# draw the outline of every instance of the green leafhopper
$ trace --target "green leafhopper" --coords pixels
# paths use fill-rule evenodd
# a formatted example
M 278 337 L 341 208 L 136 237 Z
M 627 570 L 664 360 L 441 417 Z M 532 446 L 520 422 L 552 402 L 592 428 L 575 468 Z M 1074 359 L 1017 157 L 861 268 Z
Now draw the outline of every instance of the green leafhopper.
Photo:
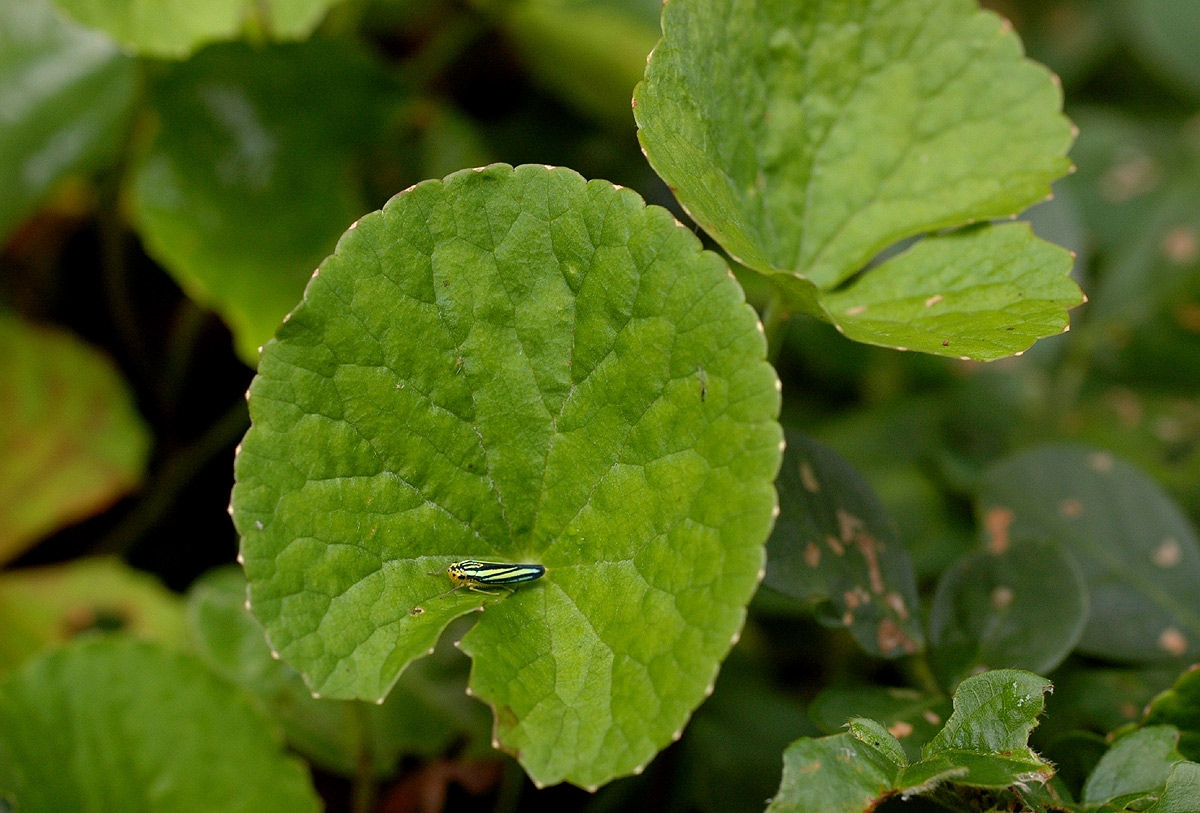
M 545 567 L 539 564 L 514 564 L 485 562 L 469 559 L 451 563 L 445 571 L 455 586 L 438 597 L 439 598 L 464 587 L 473 591 L 493 596 L 498 594 L 482 588 L 489 587 L 497 587 L 510 593 L 514 591 L 508 585 L 535 580 L 544 575 Z M 429 575 L 436 575 L 444 571 L 432 571 Z

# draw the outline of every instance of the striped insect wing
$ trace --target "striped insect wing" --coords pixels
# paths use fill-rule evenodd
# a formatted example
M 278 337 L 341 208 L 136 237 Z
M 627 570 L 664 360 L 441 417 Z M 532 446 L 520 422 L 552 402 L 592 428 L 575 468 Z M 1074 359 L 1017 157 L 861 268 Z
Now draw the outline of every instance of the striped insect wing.
M 539 578 L 545 574 L 544 566 L 537 564 L 514 564 L 470 561 L 460 563 L 463 568 L 465 576 L 474 581 L 484 585 L 504 585 L 531 581 Z

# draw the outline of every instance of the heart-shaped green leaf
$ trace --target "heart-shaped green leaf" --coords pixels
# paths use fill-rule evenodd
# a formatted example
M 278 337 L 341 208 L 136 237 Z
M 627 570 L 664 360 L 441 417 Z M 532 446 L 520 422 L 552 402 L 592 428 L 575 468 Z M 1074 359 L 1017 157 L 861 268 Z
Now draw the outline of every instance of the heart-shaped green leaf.
M 1075 559 L 1086 580 L 1090 606 L 1089 619 L 1077 648 L 1104 657 L 1149 661 L 1176 658 L 1200 651 L 1200 548 L 1191 525 L 1160 487 L 1135 468 L 1108 453 L 1069 446 L 1047 446 L 1024 451 L 993 466 L 982 480 L 980 502 L 991 550 L 1005 550 L 1013 540 L 1041 537 L 1053 540 Z
M 128 639 L 107 636 L 74 643 L 28 664 L 0 686 L 0 800 L 10 799 L 22 813 L 61 813 L 65 811 L 129 811 L 133 813 L 190 813 L 202 810 L 295 813 L 321 809 L 303 764 L 285 755 L 271 726 L 248 698 L 193 659 Z
M 1019 352 L 1040 337 L 1060 332 L 1066 325 L 1065 310 L 1082 301 L 1077 287 L 1065 278 L 1069 257 L 1028 233 L 984 228 L 961 240 L 935 238 L 864 276 L 856 285 L 829 301 L 826 296 L 888 247 L 907 237 L 1013 215 L 1050 194 L 1050 182 L 1067 171 L 1072 128 L 1060 111 L 1061 91 L 1046 70 L 1025 59 L 1009 24 L 965 0 L 923 0 L 902 4 L 873 0 L 841 4 L 675 0 L 664 7 L 663 32 L 634 98 L 639 136 L 649 160 L 689 212 L 725 249 L 749 267 L 778 278 L 793 307 L 833 321 L 858 341 L 987 360 Z M 855 318 L 874 308 L 880 318 Z M 1012 257 L 989 256 L 1001 246 Z M 1018 296 L 1017 286 L 1028 286 L 1032 295 Z
M 377 66 L 362 49 L 342 43 L 315 40 L 308 43 L 255 48 L 239 44 L 214 46 L 162 73 L 153 84 L 149 95 L 162 126 L 135 170 L 133 212 L 146 247 L 192 297 L 216 310 L 233 330 L 240 357 L 253 365 L 260 347 L 299 300 L 307 280 L 349 224 L 366 210 L 358 186 L 350 181 L 360 150 L 376 122 Z
M 116 151 L 118 138 L 133 98 L 135 86 L 135 63 L 107 37 L 62 19 L 48 0 L 0 0 L 0 106 L 4 121 L 0 131 L 0 227 L 0 240 L 45 197 L 59 180 L 72 171 L 95 168 Z
M 780 515 L 768 544 L 767 586 L 798 599 L 818 604 L 821 618 L 826 624 L 846 626 L 868 652 L 890 658 L 919 651 L 924 643 L 917 611 L 919 604 L 911 563 L 891 519 L 870 486 L 849 463 L 827 446 L 789 430 L 785 455 L 777 485 L 780 495 Z
M 757 321 L 725 264 L 661 208 L 647 207 L 635 193 L 560 168 L 494 166 L 420 184 L 357 223 L 312 280 L 301 304 L 265 349 L 250 395 L 252 425 L 238 455 L 232 505 L 254 608 L 276 650 L 323 696 L 382 698 L 408 663 L 429 651 L 450 619 L 487 608 L 461 645 L 475 660 L 470 689 L 496 709 L 498 744 L 514 752 L 539 784 L 567 780 L 589 788 L 641 767 L 678 733 L 709 688 L 738 631 L 763 568 L 763 545 L 776 509 L 773 481 L 780 461 L 779 389 Z M 545 578 L 488 596 L 465 590 L 441 596 L 453 584 L 435 572 L 466 558 L 546 566 Z
M 132 395 L 109 358 L 67 334 L 29 324 L 0 310 L 0 357 L 5 359 L 5 372 L 0 377 L 0 458 L 6 462 L 0 469 L 0 562 L 12 557 L 49 532 L 102 510 L 140 483 L 149 451 L 149 435 L 134 406 Z

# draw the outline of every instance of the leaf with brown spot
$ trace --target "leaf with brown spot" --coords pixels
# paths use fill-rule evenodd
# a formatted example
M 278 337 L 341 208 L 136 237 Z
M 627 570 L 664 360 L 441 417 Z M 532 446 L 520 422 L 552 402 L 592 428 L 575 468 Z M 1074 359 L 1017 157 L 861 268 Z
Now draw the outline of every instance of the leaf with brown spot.
M 865 650 L 877 656 L 894 657 L 918 651 L 925 645 L 915 609 L 919 606 L 911 563 L 891 519 L 871 487 L 847 461 L 830 448 L 799 433 L 788 430 L 783 466 L 777 483 L 781 512 L 769 541 L 766 586 L 817 607 L 822 622 L 834 626 L 846 626 Z M 820 482 L 819 490 L 809 487 Z
M 1071 557 L 1047 541 L 1016 538 L 1003 552 L 981 551 L 964 557 L 942 577 L 933 601 L 929 623 L 932 667 L 947 685 L 953 685 L 979 668 L 1018 668 L 1045 674 L 1057 666 L 1075 646 L 1083 631 L 1088 612 L 1087 593 L 1082 573 Z
M 1090 600 L 1090 614 L 1077 648 L 1085 654 L 1149 663 L 1200 654 L 1200 549 L 1194 529 L 1161 487 L 1137 468 L 1115 457 L 1101 467 L 1095 465 L 1097 451 L 1082 446 L 1050 445 L 1021 452 L 991 467 L 982 480 L 978 508 L 985 518 L 999 506 L 1012 512 L 1011 539 L 1042 538 L 1053 540 L 1074 559 L 1083 574 Z M 1047 619 L 1056 611 L 1048 604 L 1043 614 Z

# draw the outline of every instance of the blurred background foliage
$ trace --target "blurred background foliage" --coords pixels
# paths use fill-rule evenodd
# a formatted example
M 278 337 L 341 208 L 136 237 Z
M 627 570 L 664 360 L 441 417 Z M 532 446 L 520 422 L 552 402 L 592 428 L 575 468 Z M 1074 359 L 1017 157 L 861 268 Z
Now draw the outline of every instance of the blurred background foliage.
M 279 3 L 275 19 L 260 4 L 233 2 L 186 37 L 159 40 L 122 21 L 87 19 L 85 3 L 61 3 L 94 28 L 70 20 L 48 0 L 0 0 L 0 564 L 0 674 L 85 629 L 123 629 L 193 653 L 262 700 L 312 765 L 331 810 L 346 805 L 355 749 L 369 740 L 380 757 L 381 810 L 469 808 L 483 800 L 499 809 L 757 810 L 778 785 L 781 753 L 788 741 L 823 731 L 821 712 L 839 701 L 825 693 L 810 719 L 807 708 L 822 688 L 923 683 L 910 663 L 877 660 L 860 651 L 849 631 L 824 628 L 796 603 L 764 588 L 744 635 L 682 739 L 638 777 L 617 781 L 594 796 L 566 787 L 536 793 L 516 766 L 488 749 L 487 715 L 460 692 L 467 659 L 441 651 L 396 696 L 424 698 L 417 711 L 384 707 L 351 736 L 339 708 L 313 710 L 295 675 L 229 654 L 254 642 L 254 622 L 239 609 L 236 572 L 203 573 L 234 561 L 238 541 L 226 514 L 233 448 L 248 424 L 243 397 L 257 352 L 348 224 L 416 181 L 491 162 L 555 164 L 630 187 L 689 222 L 639 152 L 629 101 L 658 33 L 659 0 L 367 0 Z M 1091 301 L 1072 313 L 1072 329 L 1016 358 L 985 365 L 889 351 L 851 343 L 825 324 L 797 317 L 775 351 L 784 389 L 784 424 L 826 443 L 850 461 L 879 495 L 912 557 L 926 607 L 942 573 L 979 543 L 973 500 L 982 471 L 1008 453 L 1044 441 L 1070 441 L 1109 450 L 1163 485 L 1193 523 L 1200 519 L 1200 59 L 1200 5 L 1190 0 L 997 0 L 985 4 L 1012 21 L 1028 51 L 1062 78 L 1067 112 L 1081 131 L 1072 155 L 1078 170 L 1028 214 L 1038 234 L 1077 252 L 1075 275 Z M 1119 663 L 1075 654 L 1050 675 L 1057 687 L 1033 743 L 1068 763 L 1092 742 L 1077 730 L 1102 734 L 1139 717 L 1146 701 L 1174 681 L 1180 665 Z M 770 294 L 746 275 L 747 296 L 762 307 Z M 911 711 L 937 705 L 918 696 L 897 701 Z M 197 618 L 219 618 L 224 639 Z

